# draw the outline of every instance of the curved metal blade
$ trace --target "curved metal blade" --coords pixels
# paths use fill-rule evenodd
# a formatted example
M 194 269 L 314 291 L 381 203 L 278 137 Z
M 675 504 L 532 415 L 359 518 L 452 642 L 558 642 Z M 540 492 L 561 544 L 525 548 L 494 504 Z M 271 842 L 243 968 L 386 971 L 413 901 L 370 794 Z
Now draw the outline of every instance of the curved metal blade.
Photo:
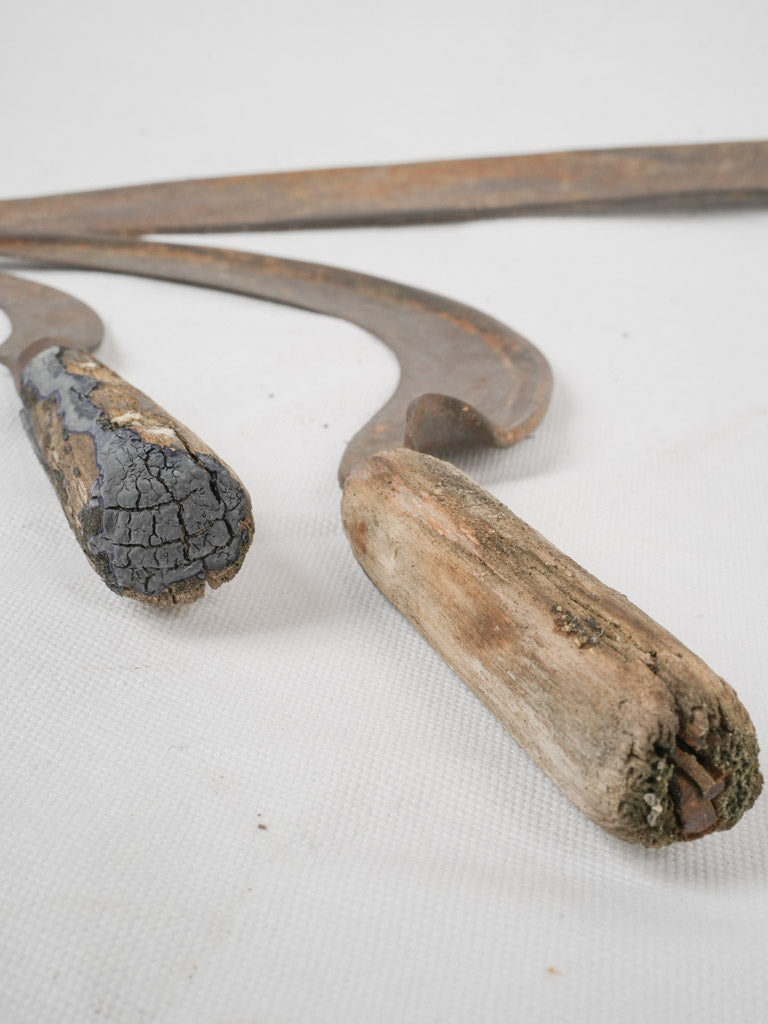
M 0 273 L 0 307 L 9 317 L 12 327 L 11 334 L 0 347 L 0 362 L 10 369 L 18 386 L 19 374 L 30 358 L 44 347 L 55 345 L 91 351 L 97 348 L 103 337 L 103 324 L 99 317 L 89 306 L 65 292 L 24 279 Z
M 362 327 L 391 347 L 400 362 L 401 377 L 395 394 L 349 443 L 338 471 L 342 483 L 355 463 L 383 449 L 404 445 L 430 453 L 471 444 L 511 445 L 531 432 L 542 419 L 550 397 L 552 381 L 549 365 L 541 353 L 517 332 L 473 308 L 434 294 L 368 275 L 327 266 L 227 249 L 175 245 L 105 237 L 71 238 L 23 235 L 0 237 L 0 253 L 58 264 L 133 274 L 216 288 L 339 317 Z
M 5 231 L 130 234 L 282 229 L 446 221 L 517 214 L 620 211 L 711 206 L 764 205 L 768 204 L 768 141 L 606 149 L 261 174 L 159 183 L 0 202 L 0 221 Z

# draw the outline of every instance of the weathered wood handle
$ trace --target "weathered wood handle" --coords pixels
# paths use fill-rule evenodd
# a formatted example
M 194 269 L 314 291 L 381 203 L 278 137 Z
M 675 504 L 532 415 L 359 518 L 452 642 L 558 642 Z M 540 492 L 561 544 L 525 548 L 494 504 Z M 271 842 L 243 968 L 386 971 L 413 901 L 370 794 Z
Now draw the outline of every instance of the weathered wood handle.
M 206 581 L 213 588 L 232 578 L 240 567 L 254 532 L 249 495 L 235 474 L 189 430 L 87 352 L 51 346 L 34 356 L 20 374 L 20 391 L 24 405 L 22 417 L 42 463 L 57 492 L 68 521 L 91 564 L 112 591 L 158 606 L 194 601 L 203 595 Z
M 732 827 L 755 800 L 762 786 L 754 727 L 733 689 L 671 635 L 622 596 L 599 582 L 457 469 L 442 460 L 400 448 L 370 458 L 353 469 L 346 482 L 342 504 L 343 524 L 355 555 L 370 579 L 424 636 L 572 802 L 607 832 L 625 841 L 657 846 Z

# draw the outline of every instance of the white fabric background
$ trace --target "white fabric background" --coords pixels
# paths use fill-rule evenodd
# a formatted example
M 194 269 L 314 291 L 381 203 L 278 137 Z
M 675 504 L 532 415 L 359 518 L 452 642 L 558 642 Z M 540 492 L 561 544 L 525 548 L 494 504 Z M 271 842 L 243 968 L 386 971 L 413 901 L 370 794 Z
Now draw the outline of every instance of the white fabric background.
M 95 307 L 109 326 L 101 357 L 198 431 L 238 470 L 254 497 L 258 535 L 238 579 L 191 608 L 159 612 L 111 596 L 87 566 L 23 434 L 10 379 L 1 378 L 2 712 L 0 719 L 0 1018 L 3 1024 L 284 1024 L 647 1021 L 759 1023 L 768 1019 L 768 804 L 764 797 L 734 831 L 655 853 L 610 840 L 577 813 L 362 575 L 341 536 L 335 468 L 346 441 L 395 386 L 395 360 L 373 339 L 346 324 L 218 293 L 93 273 L 36 270 L 27 276 L 66 288 Z M 762 0 L 661 2 L 344 2 L 101 3 L 5 2 L 0 13 L 0 195 L 10 196 L 206 174 L 609 145 L 765 137 L 767 10 Z M 501 221 L 452 226 L 239 236 L 231 244 L 358 268 L 448 294 L 508 322 L 544 349 L 556 372 L 556 395 L 543 427 L 518 449 L 468 456 L 461 465 L 573 557 L 650 612 L 731 681 L 767 737 L 765 593 L 768 426 L 766 316 L 766 212 Z

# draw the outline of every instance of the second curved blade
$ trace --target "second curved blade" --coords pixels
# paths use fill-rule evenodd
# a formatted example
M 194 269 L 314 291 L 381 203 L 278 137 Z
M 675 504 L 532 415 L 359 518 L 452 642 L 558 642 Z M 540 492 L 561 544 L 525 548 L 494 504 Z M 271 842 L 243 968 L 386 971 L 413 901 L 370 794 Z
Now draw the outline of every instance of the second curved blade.
M 399 360 L 402 375 L 394 395 L 348 444 L 338 472 L 342 483 L 353 466 L 375 452 L 402 445 L 430 453 L 480 443 L 506 447 L 522 439 L 537 426 L 546 411 L 553 383 L 547 360 L 531 343 L 509 327 L 475 309 L 435 294 L 368 275 L 338 268 L 234 250 L 168 244 L 104 237 L 79 238 L 22 234 L 0 237 L 0 253 L 62 265 L 139 275 L 205 286 L 277 302 L 341 318 L 364 328 L 391 348 Z

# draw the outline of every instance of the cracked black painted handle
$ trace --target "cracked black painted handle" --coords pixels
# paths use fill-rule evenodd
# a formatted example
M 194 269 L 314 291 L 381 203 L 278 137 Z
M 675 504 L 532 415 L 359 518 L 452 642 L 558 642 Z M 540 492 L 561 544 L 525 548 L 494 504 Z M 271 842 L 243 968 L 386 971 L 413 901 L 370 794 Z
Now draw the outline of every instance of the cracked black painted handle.
M 25 426 L 61 502 L 68 521 L 91 564 L 112 591 L 156 606 L 195 601 L 204 594 L 206 581 L 213 588 L 232 578 L 240 567 L 254 532 L 250 499 L 237 475 L 189 430 L 86 351 L 53 346 L 37 354 L 22 371 L 20 382 Z

